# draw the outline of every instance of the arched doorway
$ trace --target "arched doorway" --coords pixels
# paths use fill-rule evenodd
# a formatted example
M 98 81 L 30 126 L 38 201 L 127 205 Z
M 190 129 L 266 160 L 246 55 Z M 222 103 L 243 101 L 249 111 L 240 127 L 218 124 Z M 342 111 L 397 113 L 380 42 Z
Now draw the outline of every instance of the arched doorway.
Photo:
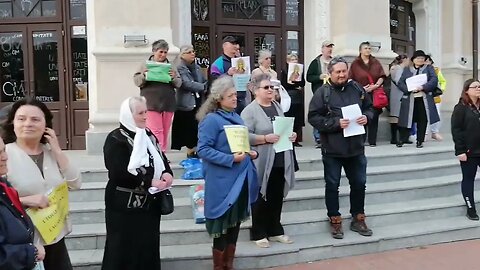
M 416 46 L 415 38 L 416 30 L 416 25 L 415 16 L 413 12 L 412 5 L 410 2 L 401 0 L 390 0 L 390 32 L 392 41 L 391 42 L 393 51 L 399 54 L 403 54 L 412 55 L 415 50 Z

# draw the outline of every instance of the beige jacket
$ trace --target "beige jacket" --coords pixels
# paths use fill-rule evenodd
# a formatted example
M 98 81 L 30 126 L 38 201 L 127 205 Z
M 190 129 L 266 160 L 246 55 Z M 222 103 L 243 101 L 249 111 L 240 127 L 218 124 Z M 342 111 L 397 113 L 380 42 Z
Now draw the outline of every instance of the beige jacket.
M 43 168 L 44 178 L 34 161 L 15 143 L 6 144 L 6 150 L 8 157 L 7 165 L 8 167 L 8 180 L 18 192 L 20 197 L 29 196 L 39 194 L 45 194 L 52 189 L 66 181 L 70 189 L 79 189 L 81 186 L 80 173 L 78 169 L 70 164 L 66 170 L 62 171 L 60 170 L 49 145 L 43 145 L 44 158 L 43 163 Z M 51 244 L 57 243 L 59 241 L 71 232 L 71 223 L 69 218 L 67 217 L 66 225 L 60 234 Z M 38 231 L 35 229 L 35 243 L 45 244 Z

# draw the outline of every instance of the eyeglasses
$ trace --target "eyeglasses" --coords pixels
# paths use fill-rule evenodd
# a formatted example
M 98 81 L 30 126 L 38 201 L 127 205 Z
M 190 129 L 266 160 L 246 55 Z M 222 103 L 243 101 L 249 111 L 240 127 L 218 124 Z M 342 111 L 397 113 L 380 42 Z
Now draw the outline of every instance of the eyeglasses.
M 184 54 L 195 54 L 195 51 L 193 50 L 191 51 L 184 52 Z
M 475 85 L 477 86 L 469 86 L 470 89 L 480 89 L 480 85 Z
M 268 86 L 258 87 L 263 89 L 266 90 L 272 89 L 273 91 L 274 87 L 273 85 L 266 85 Z

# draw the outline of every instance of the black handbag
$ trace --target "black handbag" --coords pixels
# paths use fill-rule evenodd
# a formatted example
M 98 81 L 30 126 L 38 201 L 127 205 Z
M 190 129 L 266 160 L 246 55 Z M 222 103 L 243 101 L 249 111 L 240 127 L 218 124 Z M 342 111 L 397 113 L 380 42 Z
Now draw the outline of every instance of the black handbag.
M 156 202 L 157 204 L 157 208 L 159 211 L 161 215 L 167 215 L 171 214 L 174 210 L 174 204 L 173 197 L 170 191 L 170 190 L 167 189 L 158 193 L 155 197 Z

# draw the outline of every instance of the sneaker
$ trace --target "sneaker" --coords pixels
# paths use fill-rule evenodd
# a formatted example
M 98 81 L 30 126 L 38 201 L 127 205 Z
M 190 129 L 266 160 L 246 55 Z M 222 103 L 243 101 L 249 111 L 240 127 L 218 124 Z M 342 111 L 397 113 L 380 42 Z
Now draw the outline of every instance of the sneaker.
M 316 143 L 315 148 L 320 149 L 322 147 L 321 143 Z
M 372 230 L 368 228 L 365 222 L 365 215 L 363 214 L 357 214 L 356 216 L 352 217 L 352 221 L 350 226 L 350 230 L 351 230 L 358 233 L 363 236 L 372 236 L 373 234 Z
M 436 140 L 437 141 L 442 141 L 443 139 L 443 137 L 438 133 L 433 133 L 432 135 L 432 139 Z
M 480 220 L 480 219 L 475 209 L 469 209 L 471 208 L 467 209 L 467 215 L 466 215 L 468 219 L 476 221 Z
M 342 217 L 340 216 L 334 216 L 330 217 L 330 224 L 331 234 L 334 239 L 343 239 L 344 235 L 342 227 Z
M 290 236 L 284 235 L 278 235 L 280 236 L 275 236 L 267 238 L 271 241 L 278 242 L 285 244 L 290 244 L 294 242 L 293 240 L 288 237 Z

